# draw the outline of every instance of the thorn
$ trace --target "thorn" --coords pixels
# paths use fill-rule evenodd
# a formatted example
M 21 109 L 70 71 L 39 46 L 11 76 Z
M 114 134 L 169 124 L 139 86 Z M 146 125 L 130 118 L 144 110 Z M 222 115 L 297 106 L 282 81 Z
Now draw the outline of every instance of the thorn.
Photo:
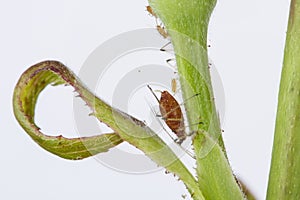
M 88 116 L 95 116 L 97 114 L 93 113 L 89 113 Z
M 175 58 L 169 58 L 171 59 L 167 59 L 166 61 L 169 66 L 173 68 L 176 68 L 176 62 Z M 174 64 L 173 66 L 172 63 L 169 62 L 174 61 L 173 65 Z
M 173 60 L 174 59 L 167 59 L 166 62 L 169 62 Z
M 61 135 L 56 136 L 57 139 L 60 139 L 65 138 Z
M 164 51 L 163 52 L 168 50 L 164 49 L 172 43 L 170 42 L 168 42 L 168 43 L 161 47 L 160 50 L 160 51 Z

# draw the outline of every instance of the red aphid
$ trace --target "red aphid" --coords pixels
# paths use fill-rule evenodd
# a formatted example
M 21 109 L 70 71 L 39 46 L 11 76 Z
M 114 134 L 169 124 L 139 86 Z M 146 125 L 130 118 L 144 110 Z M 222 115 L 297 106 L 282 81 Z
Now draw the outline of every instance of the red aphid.
M 159 103 L 160 112 L 163 119 L 167 125 L 172 131 L 178 137 L 176 141 L 179 145 L 180 144 L 185 140 L 187 136 L 185 132 L 184 118 L 179 104 L 173 96 L 167 91 L 165 91 L 161 92 L 161 96 L 159 100 L 149 85 L 148 87 Z

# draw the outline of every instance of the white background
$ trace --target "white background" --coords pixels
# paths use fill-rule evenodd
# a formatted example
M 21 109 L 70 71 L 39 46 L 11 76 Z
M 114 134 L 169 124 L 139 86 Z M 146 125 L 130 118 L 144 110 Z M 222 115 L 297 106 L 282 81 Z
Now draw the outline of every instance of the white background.
M 117 34 L 139 28 L 155 27 L 155 21 L 145 12 L 146 0 L 123 1 L 119 0 L 101 1 L 56 0 L 48 1 L 29 0 L 25 1 L 1 1 L 0 9 L 0 51 L 1 55 L 0 64 L 1 68 L 0 79 L 1 162 L 0 169 L 0 199 L 70 199 L 74 200 L 85 199 L 134 199 L 181 199 L 181 195 L 186 193 L 184 186 L 171 175 L 165 175 L 163 171 L 142 175 L 123 174 L 104 167 L 92 158 L 81 161 L 66 161 L 51 154 L 38 147 L 19 126 L 13 115 L 11 99 L 14 87 L 21 73 L 33 64 L 43 60 L 56 59 L 68 65 L 75 73 L 79 72 L 81 66 L 87 57 L 98 45 Z M 271 154 L 278 91 L 289 6 L 289 1 L 254 0 L 250 1 L 228 0 L 218 2 L 210 24 L 209 42 L 212 46 L 209 53 L 222 79 L 226 97 L 226 117 L 224 127 L 224 138 L 233 170 L 247 184 L 260 200 L 265 198 Z M 74 126 L 71 89 L 59 88 L 53 91 L 50 87 L 39 101 L 37 117 L 44 131 L 51 130 L 69 136 L 77 136 Z

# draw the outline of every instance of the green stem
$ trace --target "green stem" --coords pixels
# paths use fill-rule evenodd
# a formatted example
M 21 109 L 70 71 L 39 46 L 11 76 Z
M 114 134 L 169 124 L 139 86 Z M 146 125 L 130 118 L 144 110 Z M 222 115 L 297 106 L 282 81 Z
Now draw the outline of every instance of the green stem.
M 239 187 L 232 172 L 227 159 L 220 130 L 218 115 L 216 111 L 209 69 L 207 49 L 207 33 L 208 25 L 211 13 L 216 3 L 216 0 L 150 0 L 149 2 L 155 13 L 161 19 L 165 26 L 173 44 L 175 53 L 178 71 L 180 78 L 181 87 L 184 99 L 189 99 L 184 103 L 191 131 L 197 133 L 193 140 L 197 163 L 197 172 L 199 185 L 206 199 L 226 199 L 230 200 L 237 199 L 243 199 L 244 196 Z
M 35 123 L 35 109 L 37 100 L 39 95 L 46 86 L 50 84 L 54 84 L 58 85 L 67 83 L 60 77 L 45 68 L 49 65 L 56 63 L 54 62 L 43 62 L 45 63 L 40 63 L 30 68 L 23 73 L 16 86 L 14 91 L 13 102 L 14 113 L 16 118 L 22 127 L 34 141 L 46 150 L 62 158 L 73 160 L 79 160 L 101 153 L 106 152 L 124 141 L 115 133 L 103 134 L 90 137 L 70 138 L 66 138 L 61 135 L 55 136 L 45 135 Z
M 300 149 L 300 0 L 292 0 L 291 2 L 289 19 L 284 56 L 284 60 L 279 93 L 277 115 L 271 165 L 267 197 L 268 200 L 287 199 L 300 199 L 300 155 L 299 157 Z
M 81 159 L 98 153 L 105 152 L 114 147 L 123 141 L 126 141 L 139 149 L 160 166 L 165 167 L 167 171 L 175 174 L 184 182 L 188 189 L 195 199 L 200 200 L 204 199 L 196 181 L 192 174 L 188 170 L 169 147 L 148 127 L 142 122 L 135 118 L 112 107 L 97 97 L 85 87 L 77 77 L 66 67 L 62 63 L 55 61 L 44 61 L 31 67 L 23 73 L 15 88 L 13 102 L 15 115 L 19 123 L 35 142 L 48 151 L 62 157 L 69 159 Z M 88 138 L 78 138 L 68 139 L 61 136 L 48 136 L 42 133 L 35 123 L 34 118 L 35 105 L 40 92 L 49 84 L 56 85 L 63 84 L 72 86 L 79 95 L 93 111 L 93 115 L 113 129 L 115 133 L 102 135 Z

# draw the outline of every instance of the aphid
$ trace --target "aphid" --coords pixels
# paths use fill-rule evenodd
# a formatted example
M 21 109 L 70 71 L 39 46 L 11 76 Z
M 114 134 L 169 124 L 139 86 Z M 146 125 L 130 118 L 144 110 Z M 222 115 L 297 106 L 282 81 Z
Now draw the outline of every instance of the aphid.
M 168 38 L 169 35 L 168 34 L 166 30 L 163 26 L 159 25 L 157 25 L 156 29 L 157 27 L 157 30 L 161 36 L 164 36 L 162 37 L 166 39 L 167 38 Z
M 160 99 L 159 100 L 152 89 L 148 84 L 147 86 L 155 97 L 159 104 L 159 107 L 161 115 L 163 119 L 167 125 L 177 137 L 177 138 L 175 142 L 179 144 L 180 144 L 186 139 L 187 135 L 185 132 L 185 128 L 183 115 L 179 104 L 173 96 L 167 91 L 163 91 L 162 90 Z
M 152 6 L 146 6 L 146 9 L 150 15 L 151 14 L 153 17 L 157 18 L 157 15 L 156 15 L 151 7 Z
M 174 93 L 176 93 L 177 88 L 177 84 L 176 79 L 173 78 L 171 81 L 171 86 L 173 94 Z
M 157 15 L 156 15 L 151 7 L 152 6 L 146 6 L 146 9 L 148 12 L 150 14 L 154 17 L 156 18 L 156 24 L 157 24 L 156 28 L 157 30 L 160 34 L 161 35 L 165 38 L 167 38 L 169 36 L 165 29 L 161 24 L 159 26 L 158 24 L 157 17 L 158 19 Z

